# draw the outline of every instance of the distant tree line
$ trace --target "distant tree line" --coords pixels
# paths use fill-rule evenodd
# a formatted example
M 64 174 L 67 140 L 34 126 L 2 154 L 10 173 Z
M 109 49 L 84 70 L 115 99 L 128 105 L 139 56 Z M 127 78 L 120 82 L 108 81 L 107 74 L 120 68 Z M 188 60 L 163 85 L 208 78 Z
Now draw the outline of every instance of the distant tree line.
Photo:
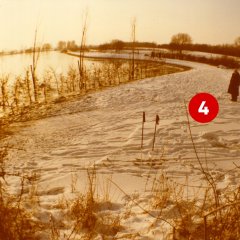
M 204 63 L 217 66 L 224 66 L 228 68 L 238 68 L 240 65 L 238 60 L 232 57 L 240 57 L 240 37 L 236 39 L 235 43 L 232 45 L 221 45 L 213 46 L 205 44 L 193 44 L 192 39 L 189 34 L 183 33 L 179 33 L 172 36 L 171 41 L 169 44 L 158 45 L 159 48 L 155 51 L 155 50 L 152 51 L 151 56 L 153 58 L 169 58 L 193 61 Z M 204 56 L 198 56 L 190 54 L 184 53 L 183 54 L 183 50 L 194 51 L 209 52 L 207 53 L 219 54 L 224 55 L 218 57 L 208 56 L 210 57 Z M 162 52 L 161 48 L 167 49 L 171 50 L 169 52 L 163 51 Z
M 53 50 L 53 48 L 51 44 L 50 43 L 46 43 L 44 44 L 40 47 L 37 47 L 37 49 L 35 49 L 36 51 L 45 52 Z M 26 53 L 32 53 L 34 50 L 32 46 L 31 48 L 29 48 L 23 51 Z
M 179 33 L 175 35 L 174 35 L 171 40 L 169 44 L 164 44 L 158 45 L 159 48 L 163 48 L 168 49 L 173 51 L 177 51 L 181 54 L 183 50 L 192 51 L 197 51 L 210 53 L 215 54 L 219 54 L 237 57 L 240 57 L 240 37 L 236 38 L 235 42 L 232 44 L 215 45 L 203 44 L 194 44 L 192 43 L 192 39 L 188 34 L 184 33 Z
M 172 51 L 177 51 L 181 54 L 183 50 L 192 51 L 197 51 L 210 53 L 215 54 L 227 55 L 229 56 L 240 57 L 240 37 L 235 42 L 235 44 L 212 45 L 208 44 L 202 44 L 192 43 L 192 38 L 187 34 L 178 34 L 173 36 L 170 43 L 166 44 L 157 44 L 153 42 L 136 42 L 135 44 L 135 48 L 163 48 L 168 49 Z M 107 43 L 101 44 L 97 47 L 94 47 L 101 51 L 107 50 L 111 50 L 120 51 L 124 49 L 130 49 L 132 46 L 132 42 L 126 42 L 119 40 L 112 40 L 111 42 Z
M 152 48 L 150 49 L 158 48 L 162 48 L 171 50 L 172 52 L 176 51 L 181 55 L 183 50 L 190 51 L 197 51 L 231 56 L 236 57 L 240 57 L 240 36 L 236 38 L 233 44 L 212 45 L 208 44 L 203 44 L 193 43 L 192 39 L 190 35 L 186 33 L 180 33 L 173 35 L 170 42 L 166 44 L 158 44 L 154 42 L 140 42 L 138 41 L 134 42 L 134 48 Z M 133 42 L 127 42 L 117 39 L 112 40 L 112 41 L 98 45 L 94 45 L 84 46 L 84 50 L 86 51 L 89 49 L 94 49 L 102 51 L 110 50 L 114 50 L 117 52 L 126 49 L 133 49 Z M 43 52 L 54 50 L 58 50 L 63 52 L 72 51 L 79 51 L 82 46 L 75 44 L 77 43 L 73 40 L 69 41 L 59 41 L 56 47 L 53 47 L 50 43 L 46 43 L 41 46 L 41 48 L 36 50 Z M 32 53 L 34 48 L 23 49 L 18 51 L 14 50 L 7 52 L 1 51 L 0 55 L 10 54 L 27 53 Z
M 216 57 L 194 56 L 196 55 L 187 54 L 176 52 L 152 51 L 151 54 L 151 56 L 153 59 L 158 58 L 167 58 L 184 60 L 189 61 L 198 62 L 208 64 L 215 66 L 223 66 L 227 68 L 239 68 L 240 66 L 239 62 L 232 57 L 226 56 Z
M 72 51 L 79 51 L 81 47 L 79 44 L 78 46 L 74 40 L 71 41 L 60 41 L 58 42 L 56 50 L 63 51 L 61 52 Z M 83 47 L 85 48 L 86 51 L 87 49 L 87 47 Z
M 49 51 L 54 50 L 54 49 L 50 43 L 44 43 L 41 47 L 37 47 L 34 49 L 33 47 L 19 50 L 4 51 L 0 51 L 0 56 L 3 55 L 11 55 L 18 54 L 29 53 L 33 53 L 35 51 L 41 52 L 45 52 Z
M 102 51 L 105 50 L 111 50 L 120 51 L 124 49 L 132 49 L 133 43 L 133 42 L 125 42 L 121 40 L 115 39 L 108 43 L 100 44 L 97 48 Z M 156 48 L 158 46 L 157 43 L 153 42 L 141 42 L 135 41 L 137 42 L 134 42 L 134 47 L 137 48 Z
M 240 47 L 233 45 L 226 44 L 224 45 L 217 45 L 199 44 L 186 44 L 182 46 L 182 50 L 195 51 L 205 52 L 215 54 L 219 54 L 237 57 L 240 57 Z M 158 45 L 158 47 L 163 48 L 165 48 L 171 50 L 176 50 L 177 47 L 179 47 L 175 45 L 170 43 L 171 44 L 164 44 Z

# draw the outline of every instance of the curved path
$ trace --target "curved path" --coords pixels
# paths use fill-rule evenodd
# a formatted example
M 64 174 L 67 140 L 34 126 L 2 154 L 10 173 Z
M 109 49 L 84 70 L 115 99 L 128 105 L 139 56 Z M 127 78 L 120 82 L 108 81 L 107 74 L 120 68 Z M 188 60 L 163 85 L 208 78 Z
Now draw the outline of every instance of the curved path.
M 197 92 L 210 92 L 219 100 L 220 110 L 218 117 L 211 123 L 202 125 L 191 120 L 193 135 L 200 156 L 204 162 L 207 155 L 209 169 L 214 174 L 220 176 L 225 170 L 234 168 L 233 161 L 240 166 L 240 145 L 239 141 L 240 131 L 240 103 L 233 103 L 229 101 L 229 96 L 226 91 L 232 71 L 201 64 L 172 60 L 166 60 L 171 63 L 182 64 L 193 68 L 188 71 L 138 81 L 90 94 L 82 99 L 77 101 L 62 103 L 62 109 L 60 115 L 53 117 L 30 122 L 18 125 L 20 129 L 14 135 L 9 137 L 8 142 L 24 150 L 10 150 L 9 155 L 10 161 L 8 167 L 9 171 L 37 172 L 41 175 L 38 185 L 40 195 L 54 195 L 55 197 L 45 199 L 46 204 L 55 201 L 60 193 L 70 193 L 75 175 L 79 188 L 84 188 L 86 180 L 84 176 L 86 168 L 95 164 L 98 172 L 103 175 L 113 174 L 120 186 L 125 186 L 125 190 L 131 192 L 136 189 L 141 190 L 148 174 L 155 174 L 157 169 L 163 171 L 172 178 L 183 182 L 187 174 L 190 177 L 193 185 L 200 185 L 201 178 L 187 128 L 187 121 L 184 100 L 188 102 Z M 223 187 L 227 184 L 233 184 L 240 177 L 234 169 L 227 180 L 221 178 L 220 183 Z M 154 127 L 154 120 L 157 113 L 160 117 L 160 123 L 157 128 L 155 151 L 151 152 Z M 144 134 L 144 148 L 140 151 L 142 111 L 146 111 L 146 120 Z M 14 179 L 9 179 L 14 191 L 19 191 L 19 186 Z

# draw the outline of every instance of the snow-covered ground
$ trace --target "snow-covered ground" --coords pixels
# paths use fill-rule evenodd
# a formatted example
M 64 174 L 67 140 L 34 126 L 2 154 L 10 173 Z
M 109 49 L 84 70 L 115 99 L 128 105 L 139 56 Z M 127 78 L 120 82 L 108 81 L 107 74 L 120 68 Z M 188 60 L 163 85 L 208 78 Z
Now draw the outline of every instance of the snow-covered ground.
M 129 195 L 138 195 L 143 205 L 147 202 L 149 192 L 146 186 L 147 179 L 153 177 L 159 172 L 165 173 L 171 181 L 181 184 L 185 183 L 187 177 L 192 186 L 205 186 L 197 163 L 188 129 L 185 105 L 196 93 L 205 92 L 213 94 L 218 100 L 220 108 L 219 114 L 215 120 L 208 124 L 201 124 L 190 120 L 194 139 L 200 159 L 204 162 L 207 157 L 209 171 L 217 176 L 235 168 L 235 164 L 240 165 L 240 102 L 232 103 L 229 96 L 226 92 L 232 71 L 218 68 L 207 65 L 168 59 L 167 62 L 193 67 L 191 70 L 137 81 L 89 94 L 78 100 L 61 103 L 61 108 L 56 116 L 35 121 L 13 124 L 12 128 L 17 129 L 15 133 L 8 137 L 7 141 L 23 150 L 12 149 L 9 154 L 8 172 L 26 172 L 41 174 L 38 183 L 38 193 L 41 201 L 40 216 L 48 220 L 50 213 L 57 218 L 59 213 L 54 207 L 62 196 L 71 196 L 73 180 L 75 181 L 77 191 L 83 191 L 86 187 L 86 169 L 95 164 L 97 175 L 101 182 L 110 177 L 116 183 Z M 132 209 L 132 215 L 125 219 L 122 223 L 125 227 L 124 233 L 138 233 L 137 239 L 166 239 L 158 226 L 161 222 L 157 223 L 150 229 L 153 219 L 135 205 Z M 231 186 L 235 186 L 240 179 L 237 169 L 225 174 L 224 178 L 219 178 L 219 190 Z M 111 185 L 110 197 L 112 201 L 124 205 L 124 195 L 115 185 Z M 20 192 L 20 184 L 12 177 L 7 179 L 13 192 Z M 156 113 L 161 118 L 157 127 L 155 148 L 152 152 L 152 145 Z M 142 128 L 142 111 L 146 112 L 146 121 L 144 131 L 143 150 L 140 149 Z M 99 194 L 104 194 L 102 188 L 98 187 Z M 113 211 L 121 212 L 121 207 L 117 208 Z M 149 166 L 154 162 L 154 167 Z M 121 237 L 121 231 L 117 236 Z
M 85 53 L 85 57 L 94 58 L 126 58 L 124 59 L 132 58 L 132 51 L 130 50 L 124 50 L 118 53 L 109 50 L 105 52 L 94 51 L 90 51 Z M 135 54 L 139 59 L 152 60 L 150 57 L 152 51 L 159 52 L 157 51 L 169 53 L 171 52 L 171 50 L 162 48 L 156 49 L 158 48 L 155 49 L 147 49 L 143 50 L 143 49 L 136 50 Z M 197 57 L 216 58 L 220 58 L 226 56 L 226 55 L 210 53 L 197 51 L 190 51 L 184 50 L 183 53 L 189 55 L 195 56 Z M 77 52 L 73 52 L 69 51 L 68 53 L 71 55 L 77 56 L 80 54 Z M 239 59 L 238 57 L 229 56 L 227 57 L 232 58 L 236 60 L 240 60 Z
M 129 50 L 125 50 L 118 53 L 117 53 L 114 51 L 105 51 L 107 52 L 93 51 L 85 52 L 84 55 L 84 57 L 90 58 L 94 58 L 107 59 L 107 58 L 112 59 L 116 58 L 119 59 L 131 59 L 132 57 L 132 52 Z M 141 51 L 140 53 L 136 51 L 135 54 L 136 58 L 142 60 L 151 60 L 151 58 L 149 57 L 144 56 L 144 53 L 148 54 L 150 56 L 151 51 Z M 69 51 L 66 53 L 77 57 L 79 56 L 79 52 L 75 52 Z

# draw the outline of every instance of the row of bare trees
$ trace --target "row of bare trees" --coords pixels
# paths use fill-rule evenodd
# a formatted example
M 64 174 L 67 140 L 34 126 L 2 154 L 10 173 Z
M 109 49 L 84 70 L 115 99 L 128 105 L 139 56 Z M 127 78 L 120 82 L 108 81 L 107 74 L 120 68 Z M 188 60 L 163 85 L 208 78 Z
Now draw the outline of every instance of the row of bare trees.
M 86 93 L 90 90 L 95 90 L 110 86 L 114 86 L 131 81 L 164 74 L 164 67 L 162 67 L 162 63 L 141 61 L 134 59 L 127 60 L 111 59 L 100 62 L 98 61 L 90 66 L 86 67 L 84 64 L 83 53 L 81 53 L 81 57 L 78 61 L 78 65 L 70 65 L 65 73 L 58 73 L 52 68 L 48 68 L 40 76 L 36 73 L 37 65 L 37 61 L 39 57 L 37 51 L 29 71 L 28 68 L 22 76 L 16 76 L 13 84 L 11 84 L 12 80 L 9 75 L 0 76 L 0 104 L 2 111 L 7 112 L 17 113 L 27 106 L 40 103 L 47 103 L 55 100 L 63 96 L 66 97 L 69 95 L 76 94 L 81 95 Z
M 32 61 L 28 68 L 25 72 L 24 76 L 17 76 L 13 84 L 10 84 L 10 77 L 7 75 L 0 77 L 0 86 L 1 90 L 0 99 L 0 105 L 4 112 L 11 112 L 15 114 L 25 107 L 42 102 L 47 102 L 57 97 L 61 97 L 72 93 L 83 94 L 89 90 L 96 89 L 108 86 L 117 85 L 129 81 L 163 74 L 162 73 L 161 64 L 157 63 L 149 63 L 137 61 L 135 57 L 136 29 L 136 19 L 134 19 L 132 23 L 131 38 L 132 41 L 130 58 L 129 61 L 117 60 L 105 60 L 103 65 L 86 68 L 84 61 L 86 47 L 87 25 L 87 14 L 86 14 L 83 22 L 79 52 L 79 58 L 76 62 L 76 66 L 69 66 L 67 73 L 56 74 L 58 73 L 52 68 L 47 69 L 39 78 L 37 71 L 41 50 L 37 43 L 38 35 L 38 30 L 36 27 L 34 38 L 32 52 Z

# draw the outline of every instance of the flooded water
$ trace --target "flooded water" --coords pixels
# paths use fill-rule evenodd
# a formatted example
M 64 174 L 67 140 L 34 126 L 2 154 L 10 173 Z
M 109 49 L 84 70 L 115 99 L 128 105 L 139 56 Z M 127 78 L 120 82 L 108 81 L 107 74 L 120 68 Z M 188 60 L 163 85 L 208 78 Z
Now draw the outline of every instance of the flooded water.
M 53 51 L 55 52 L 50 52 L 40 53 L 36 71 L 37 75 L 41 76 L 45 71 L 54 70 L 58 74 L 62 73 L 65 74 L 70 66 L 73 66 L 77 68 L 78 64 L 78 58 L 73 56 Z M 30 71 L 30 66 L 33 60 L 32 54 L 19 54 L 15 55 L 0 56 L 0 77 L 4 75 L 9 75 L 11 81 L 13 81 L 17 76 L 21 75 L 23 76 L 27 70 Z M 99 61 L 89 60 L 84 60 L 86 68 L 91 68 L 95 66 L 100 66 L 102 63 Z

